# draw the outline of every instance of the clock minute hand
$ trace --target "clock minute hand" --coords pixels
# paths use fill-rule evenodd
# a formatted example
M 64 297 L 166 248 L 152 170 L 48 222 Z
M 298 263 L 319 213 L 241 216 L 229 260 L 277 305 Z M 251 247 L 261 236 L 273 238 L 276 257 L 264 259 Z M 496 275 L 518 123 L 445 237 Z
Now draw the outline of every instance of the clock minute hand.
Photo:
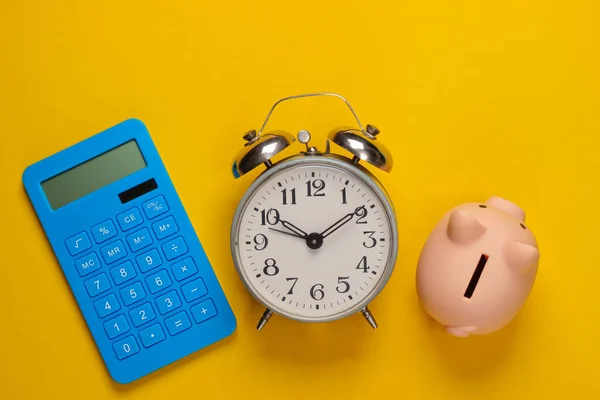
M 346 214 L 346 215 L 332 225 L 326 229 L 321 233 L 322 238 L 324 238 L 330 235 L 348 222 L 352 219 L 355 214 L 358 214 L 359 210 L 360 210 L 365 207 L 363 206 L 357 208 L 354 212 Z

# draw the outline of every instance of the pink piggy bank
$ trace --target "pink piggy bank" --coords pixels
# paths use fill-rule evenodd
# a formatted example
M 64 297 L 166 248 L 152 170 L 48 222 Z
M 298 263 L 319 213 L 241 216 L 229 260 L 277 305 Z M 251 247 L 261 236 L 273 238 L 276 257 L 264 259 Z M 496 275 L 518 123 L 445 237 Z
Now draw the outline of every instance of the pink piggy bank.
M 493 197 L 484 203 L 467 203 L 450 210 L 434 228 L 423 247 L 418 263 L 416 278 L 417 295 L 424 310 L 446 328 L 447 332 L 455 336 L 465 337 L 471 334 L 487 334 L 503 328 L 516 316 L 531 292 L 535 280 L 540 255 L 535 237 L 524 223 L 525 212 L 510 201 L 497 197 Z

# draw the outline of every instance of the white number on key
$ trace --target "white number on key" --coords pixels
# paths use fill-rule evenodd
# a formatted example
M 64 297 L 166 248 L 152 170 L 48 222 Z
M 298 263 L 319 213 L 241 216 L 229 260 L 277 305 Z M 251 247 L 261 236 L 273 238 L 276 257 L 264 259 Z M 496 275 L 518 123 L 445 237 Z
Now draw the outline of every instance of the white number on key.
M 165 302 L 169 308 L 172 306 L 172 303 L 170 299 L 168 297 L 167 299 L 166 297 Z
M 127 353 L 131 352 L 130 351 L 130 347 L 126 342 L 123 346 L 124 351 Z
M 158 286 L 162 286 L 163 283 L 160 277 L 156 277 L 155 281 Z
M 141 320 L 145 320 L 147 318 L 146 315 L 145 311 L 144 310 L 140 310 L 139 313 L 141 316 Z
M 96 284 L 98 291 L 100 288 L 100 282 L 101 281 L 97 280 L 93 282 Z
M 137 293 L 133 290 L 135 289 L 131 289 L 130 291 L 130 295 L 132 299 L 133 299 L 137 297 Z

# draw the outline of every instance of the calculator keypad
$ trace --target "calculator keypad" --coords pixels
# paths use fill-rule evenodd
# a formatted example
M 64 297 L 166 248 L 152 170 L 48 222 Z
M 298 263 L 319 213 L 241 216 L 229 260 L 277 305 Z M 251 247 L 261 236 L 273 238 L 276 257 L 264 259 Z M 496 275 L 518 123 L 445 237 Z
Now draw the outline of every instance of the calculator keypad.
M 164 197 L 160 195 L 138 204 L 117 215 L 101 220 L 86 231 L 74 235 L 65 240 L 66 247 L 73 258 L 74 266 L 81 278 L 81 283 L 90 297 L 98 317 L 102 322 L 106 336 L 111 341 L 116 358 L 124 360 L 161 343 L 189 329 L 195 324 L 200 324 L 218 314 L 193 257 L 173 215 L 168 215 L 170 209 Z

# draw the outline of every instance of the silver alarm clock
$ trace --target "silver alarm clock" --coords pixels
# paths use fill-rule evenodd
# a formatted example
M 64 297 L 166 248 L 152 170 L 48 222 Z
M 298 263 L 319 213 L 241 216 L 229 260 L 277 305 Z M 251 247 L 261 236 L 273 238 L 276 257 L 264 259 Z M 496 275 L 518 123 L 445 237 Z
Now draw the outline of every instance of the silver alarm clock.
M 397 255 L 397 233 L 396 218 L 391 200 L 377 178 L 361 165 L 363 161 L 387 172 L 391 171 L 393 162 L 390 153 L 378 138 L 378 129 L 371 125 L 364 128 L 346 98 L 334 93 L 315 93 L 287 97 L 275 102 L 259 131 L 252 130 L 243 137 L 246 143 L 233 162 L 233 173 L 237 179 L 257 167 L 264 166 L 265 170 L 251 184 L 241 199 L 234 215 L 230 236 L 232 257 L 239 276 L 249 291 L 266 309 L 256 328 L 261 330 L 273 314 L 304 322 L 322 322 L 335 320 L 360 312 L 374 329 L 378 326 L 368 305 L 382 291 L 394 269 Z M 323 152 L 310 145 L 311 135 L 306 129 L 297 133 L 297 140 L 305 146 L 299 153 L 273 163 L 271 158 L 297 141 L 286 131 L 262 132 L 275 108 L 282 101 L 313 96 L 332 96 L 343 100 L 353 113 L 359 127 L 339 127 L 330 132 Z M 330 152 L 330 141 L 351 154 L 347 157 Z

